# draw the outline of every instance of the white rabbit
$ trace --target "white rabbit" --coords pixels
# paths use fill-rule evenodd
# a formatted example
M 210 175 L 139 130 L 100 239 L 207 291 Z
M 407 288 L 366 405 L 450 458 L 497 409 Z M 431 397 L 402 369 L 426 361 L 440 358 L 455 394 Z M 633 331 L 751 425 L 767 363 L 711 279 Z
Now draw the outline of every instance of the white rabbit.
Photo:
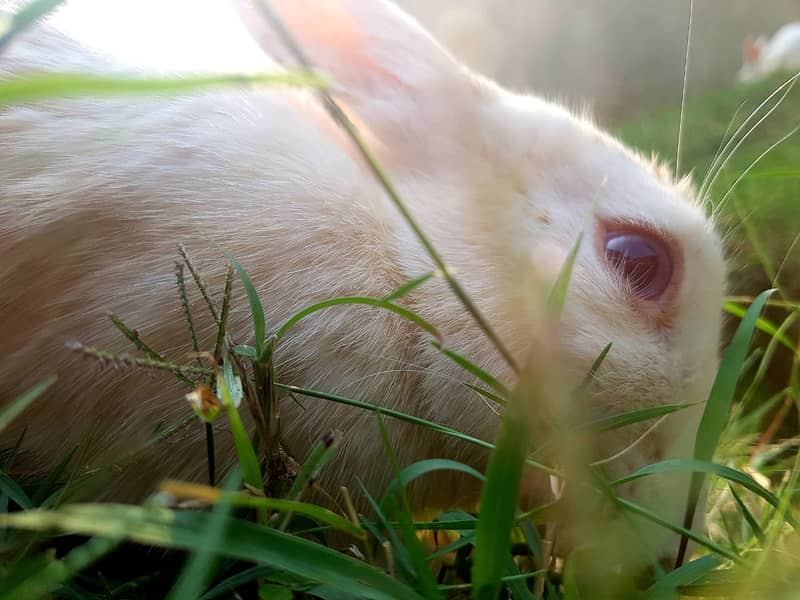
M 91 466 L 139 446 L 159 424 L 173 423 L 188 415 L 184 387 L 165 376 L 126 371 L 99 374 L 92 363 L 64 349 L 69 338 L 117 351 L 130 349 L 104 316 L 115 312 L 153 346 L 180 361 L 190 349 L 171 267 L 177 241 L 185 241 L 213 289 L 220 289 L 225 264 L 212 242 L 218 242 L 242 262 L 260 291 L 271 327 L 313 302 L 341 295 L 383 296 L 411 278 L 432 270 L 431 260 L 371 176 L 348 139 L 334 126 L 311 92 L 262 89 L 208 92 L 176 98 L 74 99 L 0 108 L 0 304 L 3 310 L 0 377 L 3 405 L 51 371 L 61 380 L 1 436 L 7 446 L 27 427 L 18 467 L 33 472 L 58 460 L 67 449 L 92 433 Z M 721 243 L 686 181 L 676 183 L 665 168 L 632 152 L 582 118 L 534 97 L 512 94 L 462 67 L 409 17 L 384 0 L 278 0 L 273 3 L 316 65 L 336 79 L 335 95 L 357 121 L 418 221 L 519 363 L 537 349 L 533 333 L 542 314 L 535 303 L 519 308 L 529 272 L 557 272 L 594 205 L 569 288 L 558 339 L 570 381 L 577 384 L 609 341 L 614 345 L 590 387 L 592 411 L 621 412 L 667 403 L 704 401 L 716 368 L 725 270 Z M 465 373 L 428 343 L 426 335 L 401 318 L 367 308 L 333 308 L 303 322 L 277 350 L 280 381 L 379 403 L 492 441 L 501 409 L 464 387 Z M 332 428 L 344 432 L 338 456 L 324 471 L 322 485 L 357 488 L 356 475 L 376 494 L 392 477 L 374 414 L 311 398 L 281 403 L 283 443 L 298 460 Z M 512 385 L 516 378 L 441 279 L 414 292 L 403 302 L 439 327 L 447 344 Z M 144 451 L 138 461 L 115 477 L 111 490 L 125 499 L 141 498 L 164 476 L 203 479 L 206 467 L 202 427 L 195 425 Z M 0 59 L 0 79 L 39 69 L 130 70 L 41 24 L 23 35 Z M 672 415 L 612 464 L 620 475 L 649 462 L 690 453 L 700 407 Z M 386 419 L 400 464 L 431 457 L 451 457 L 483 469 L 487 450 L 422 428 Z M 411 496 L 416 509 L 474 505 L 480 492 L 476 481 L 447 473 L 419 483 Z M 685 478 L 656 477 L 628 491 L 673 521 L 681 520 Z M 267 24 L 247 5 L 242 10 L 244 22 L 267 54 L 282 54 Z M 613 432 L 604 448 L 608 456 L 628 446 L 650 423 Z M 241 340 L 252 328 L 241 296 L 230 326 Z M 651 548 L 659 557 L 673 552 L 676 538 L 656 529 Z M 220 460 L 229 465 L 233 454 L 228 435 L 217 435 Z M 547 484 L 529 482 L 531 496 L 546 499 Z M 201 322 L 204 348 L 212 347 L 214 328 Z M 204 313 L 199 299 L 193 306 L 198 322 Z
M 800 22 L 794 22 L 782 26 L 769 40 L 764 36 L 754 37 L 748 35 L 743 44 L 743 64 L 738 73 L 738 81 L 743 82 L 752 82 L 763 79 L 778 71 L 800 71 Z

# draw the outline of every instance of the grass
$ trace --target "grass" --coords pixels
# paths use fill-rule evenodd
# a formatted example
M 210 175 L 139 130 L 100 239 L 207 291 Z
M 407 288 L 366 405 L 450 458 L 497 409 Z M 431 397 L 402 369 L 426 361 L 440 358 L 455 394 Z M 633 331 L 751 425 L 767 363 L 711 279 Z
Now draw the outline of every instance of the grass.
M 800 392 L 800 360 L 791 346 L 798 333 L 791 316 L 797 309 L 800 263 L 789 251 L 799 228 L 800 144 L 790 138 L 749 171 L 730 195 L 727 191 L 758 155 L 796 125 L 798 96 L 792 93 L 732 159 L 711 190 L 712 200 L 730 199 L 718 215 L 733 239 L 740 239 L 735 293 L 731 335 L 698 431 L 693 460 L 668 460 L 648 465 L 622 480 L 610 481 L 581 456 L 581 441 L 587 429 L 607 431 L 653 420 L 684 405 L 607 416 L 588 422 L 571 413 L 569 401 L 583 391 L 560 388 L 545 352 L 540 364 L 524 365 L 519 385 L 510 391 L 493 376 L 445 346 L 435 326 L 397 302 L 435 277 L 444 277 L 469 312 L 476 310 L 442 262 L 437 273 L 421 275 L 384 298 L 346 297 L 308 307 L 281 323 L 267 323 L 257 290 L 235 257 L 227 256 L 252 312 L 253 345 L 237 345 L 228 337 L 226 316 L 234 285 L 229 276 L 221 307 L 216 305 L 185 250 L 181 252 L 180 295 L 186 297 L 185 269 L 189 271 L 218 327 L 217 344 L 207 363 L 188 366 L 169 363 L 122 321 L 112 323 L 146 358 L 115 355 L 78 345 L 75 350 L 111 363 L 161 369 L 194 386 L 195 415 L 187 407 L 187 418 L 228 419 L 240 465 L 218 487 L 168 482 L 141 506 L 69 502 L 69 489 L 78 483 L 70 455 L 43 481 L 17 481 L 7 475 L 18 449 L 8 449 L 0 466 L 0 600 L 54 596 L 61 598 L 451 598 L 675 598 L 681 596 L 789 598 L 800 583 L 800 547 L 795 506 L 800 470 L 797 429 L 789 415 Z M 430 336 L 431 343 L 460 368 L 472 387 L 505 407 L 503 425 L 494 443 L 401 412 L 277 380 L 273 365 L 284 337 L 304 316 L 352 303 L 395 313 Z M 396 476 L 381 498 L 370 497 L 371 512 L 357 514 L 345 489 L 341 509 L 333 510 L 303 500 L 319 473 L 336 457 L 337 436 L 323 440 L 295 465 L 285 459 L 274 426 L 284 392 L 348 404 L 373 413 L 383 432 L 385 419 L 401 420 L 492 450 L 486 474 L 453 460 L 428 460 L 408 465 L 397 465 L 387 440 Z M 657 564 L 649 578 L 607 567 L 611 559 L 637 553 L 636 540 L 598 548 L 595 539 L 609 539 L 597 514 L 602 505 L 632 521 L 635 517 L 690 537 L 700 549 L 688 562 L 667 573 Z M 751 88 L 734 88 L 698 100 L 689 95 L 684 120 L 682 163 L 702 173 L 711 163 L 732 117 L 744 99 L 753 107 L 776 87 L 775 81 Z M 616 494 L 617 485 L 669 471 L 691 472 L 696 483 L 686 505 L 689 524 L 701 482 L 710 482 L 709 534 L 696 534 Z M 411 481 L 446 470 L 485 480 L 480 506 L 474 512 L 446 511 L 429 521 L 414 521 L 406 503 Z M 619 126 L 620 134 L 633 145 L 674 157 L 679 113 L 668 110 Z M 521 471 L 531 467 L 586 491 L 576 504 L 564 502 L 555 484 L 553 501 L 521 513 L 517 503 Z M 552 514 L 563 513 L 585 525 L 585 537 L 569 555 L 554 556 Z M 536 399 L 536 406 L 552 408 L 552 419 L 564 419 L 559 440 L 535 439 L 519 414 Z M 174 82 L 93 81 L 88 93 L 175 92 Z M 55 381 L 43 376 L 42 383 L 0 411 L 1 428 Z M 70 85 L 28 87 L 25 98 L 81 93 L 84 80 L 78 77 Z M 547 303 L 556 322 L 569 284 L 569 260 Z M 564 464 L 544 464 L 531 460 L 530 447 L 561 457 Z M 373 157 L 369 157 L 393 202 L 404 206 Z M 242 425 L 245 410 L 255 423 L 256 439 Z M 189 337 L 196 339 L 188 303 L 184 302 Z M 334 550 L 335 535 L 348 539 L 348 551 Z M 0 99 L 19 91 L 0 82 Z M 314 78 L 268 82 L 318 84 Z M 242 85 L 236 78 L 212 81 L 216 85 Z M 574 452 L 559 454 L 566 440 Z M 487 343 L 493 343 L 493 332 L 486 328 Z
M 770 152 L 742 179 L 719 214 L 721 230 L 728 233 L 729 250 L 734 254 L 735 270 L 731 281 L 733 295 L 749 295 L 774 284 L 771 277 L 786 260 L 779 282 L 791 298 L 800 297 L 800 250 L 797 246 L 790 252 L 800 228 L 800 137 L 792 137 Z M 693 173 L 696 182 L 703 179 L 733 121 L 737 125 L 781 84 L 790 77 L 787 73 L 751 86 L 734 85 L 700 97 L 688 97 L 681 154 L 686 171 Z M 800 124 L 800 89 L 792 89 L 778 109 L 758 127 L 734 155 L 719 177 L 712 191 L 712 198 L 719 201 L 734 182 L 763 151 Z M 622 139 L 644 152 L 654 152 L 663 157 L 674 157 L 678 132 L 679 110 L 675 108 L 638 117 L 618 125 L 615 129 Z

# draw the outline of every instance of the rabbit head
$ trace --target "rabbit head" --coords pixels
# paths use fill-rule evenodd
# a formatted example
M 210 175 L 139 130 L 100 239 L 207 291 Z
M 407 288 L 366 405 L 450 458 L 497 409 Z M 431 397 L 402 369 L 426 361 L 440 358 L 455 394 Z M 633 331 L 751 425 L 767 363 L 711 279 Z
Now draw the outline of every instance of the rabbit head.
M 615 476 L 668 457 L 690 455 L 700 404 L 708 393 L 717 362 L 724 274 L 721 243 L 687 181 L 678 181 L 656 162 L 642 158 L 583 118 L 555 104 L 506 90 L 463 67 L 410 17 L 385 0 L 273 0 L 272 4 L 313 64 L 331 79 L 331 93 L 357 125 L 413 216 L 519 365 L 524 365 L 547 344 L 557 348 L 567 384 L 577 387 L 605 347 L 612 346 L 591 381 L 580 408 L 588 418 L 680 402 L 694 405 L 662 419 L 604 434 L 593 454 Z M 0 157 L 23 172 L 27 155 L 34 165 L 3 193 L 43 221 L 64 217 L 46 209 L 51 198 L 78 203 L 85 189 L 100 212 L 118 197 L 131 200 L 109 208 L 141 226 L 120 230 L 137 239 L 126 248 L 109 233 L 107 245 L 133 261 L 131 248 L 144 249 L 138 264 L 152 269 L 163 258 L 164 238 L 194 227 L 197 241 L 218 234 L 218 222 L 236 222 L 235 252 L 257 267 L 250 273 L 264 287 L 283 284 L 287 289 L 271 291 L 269 309 L 286 317 L 309 298 L 296 291 L 379 290 L 374 281 L 390 270 L 402 281 L 431 270 L 434 264 L 401 214 L 387 203 L 356 148 L 306 95 L 269 92 L 174 101 L 161 111 L 157 104 L 79 102 L 59 120 L 46 111 L 18 111 L 0 124 L 16 142 L 0 148 Z M 335 327 L 357 331 L 369 348 L 356 363 L 343 360 L 346 342 L 318 351 L 333 323 L 308 328 L 296 355 L 319 363 L 308 368 L 322 385 L 343 390 L 348 374 L 363 373 L 387 343 L 401 346 L 422 367 L 388 391 L 407 390 L 405 396 L 381 401 L 489 441 L 494 438 L 501 410 L 464 386 L 464 370 L 426 342 L 404 333 L 391 339 L 373 324 L 338 319 Z M 447 345 L 513 387 L 518 375 L 481 332 L 445 283 L 437 279 L 403 300 L 439 328 Z M 666 518 L 678 522 L 686 495 L 685 478 L 655 476 L 624 491 Z M 341 477 L 359 475 L 369 484 L 392 478 L 377 466 L 380 440 L 366 456 L 363 441 L 377 431 L 354 431 L 339 457 Z M 408 460 L 430 452 L 485 466 L 486 450 L 442 435 L 433 445 L 416 429 L 398 444 Z M 556 336 L 543 342 L 540 326 L 547 308 L 535 290 L 550 287 L 582 234 Z M 255 4 L 241 0 L 242 21 L 267 55 L 288 64 L 293 58 Z M 174 290 L 170 279 L 160 287 L 142 282 L 141 294 L 122 307 L 156 327 Z M 436 482 L 419 491 L 417 505 L 475 504 L 479 488 L 455 479 L 452 485 Z M 286 436 L 310 438 L 340 423 L 324 408 L 284 419 Z M 80 302 L 119 301 L 113 287 L 131 283 L 127 263 L 93 284 L 104 292 L 81 295 Z M 649 536 L 655 557 L 670 553 L 676 540 L 655 526 Z M 523 486 L 532 501 L 545 499 L 550 487 L 534 473 Z M 48 151 L 66 165 L 60 174 L 35 153 L 47 141 Z M 84 144 L 80 154 L 56 133 L 68 125 Z M 177 232 L 164 225 L 182 215 L 189 197 L 193 218 Z M 81 221 L 65 240 L 102 235 Z M 125 118 L 127 146 L 107 133 Z M 80 258 L 102 263 L 104 258 L 87 246 Z M 380 396 L 382 389 L 367 389 L 372 373 L 364 374 L 360 390 Z M 69 315 L 58 314 L 51 323 L 68 331 Z M 17 214 L 0 227 L 24 227 Z M 124 418 L 108 409 L 105 421 Z M 80 214 L 64 201 L 62 213 Z M 13 363 L 6 373 L 29 366 Z M 45 64 L 57 62 L 51 50 Z
M 760 78 L 764 76 L 763 54 L 767 43 L 767 38 L 764 36 L 754 36 L 750 35 L 745 38 L 742 44 L 742 65 L 737 75 L 738 82 L 749 82 Z
M 332 92 L 362 128 L 418 221 L 519 361 L 538 351 L 534 330 L 543 305 L 531 300 L 527 311 L 519 293 L 533 272 L 552 282 L 582 232 L 558 334 L 564 368 L 577 386 L 607 344 L 612 347 L 590 384 L 587 415 L 613 414 L 672 403 L 703 403 L 716 371 L 725 269 L 721 242 L 687 180 L 677 180 L 666 168 L 631 151 L 584 118 L 534 97 L 512 93 L 465 69 L 410 18 L 386 1 L 285 0 L 272 3 L 313 64 L 332 75 Z M 652 422 L 609 433 L 602 441 L 600 459 L 616 456 L 607 467 L 620 475 L 648 463 L 691 454 L 700 406 L 667 416 L 653 428 Z M 494 352 L 445 285 L 420 293 L 416 306 L 442 328 L 447 342 L 511 384 L 516 378 L 500 355 Z M 440 375 L 459 377 L 457 369 L 434 350 L 422 349 L 436 375 L 425 382 L 435 418 L 490 439 L 497 420 L 480 398 L 452 401 L 465 395 Z M 630 493 L 676 523 L 682 514 L 686 479 L 668 477 L 633 487 Z M 408 274 L 424 272 L 432 266 L 413 235 L 397 217 L 397 257 Z M 271 55 L 291 60 L 267 23 L 249 3 L 242 3 L 245 20 L 258 43 Z M 676 545 L 676 537 L 655 533 L 657 552 L 663 555 Z

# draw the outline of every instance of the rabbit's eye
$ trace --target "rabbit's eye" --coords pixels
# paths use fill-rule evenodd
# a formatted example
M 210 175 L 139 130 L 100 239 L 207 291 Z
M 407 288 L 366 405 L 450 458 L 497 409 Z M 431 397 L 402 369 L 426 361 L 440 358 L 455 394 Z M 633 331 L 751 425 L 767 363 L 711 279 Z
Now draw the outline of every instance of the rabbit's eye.
M 624 278 L 634 294 L 644 300 L 655 300 L 661 297 L 670 284 L 673 274 L 673 261 L 668 247 L 655 235 L 643 232 L 619 231 L 605 233 L 605 256 L 608 264 Z

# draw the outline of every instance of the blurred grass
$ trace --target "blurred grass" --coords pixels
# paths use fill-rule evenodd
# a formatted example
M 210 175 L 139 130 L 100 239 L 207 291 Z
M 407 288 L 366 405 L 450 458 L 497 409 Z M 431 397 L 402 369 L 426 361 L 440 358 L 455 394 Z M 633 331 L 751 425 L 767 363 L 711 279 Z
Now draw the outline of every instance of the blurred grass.
M 733 269 L 730 281 L 732 294 L 753 296 L 772 285 L 759 255 L 762 250 L 776 268 L 786 261 L 780 281 L 788 296 L 800 297 L 800 243 L 789 253 L 800 230 L 800 135 L 791 137 L 764 157 L 739 184 L 720 213 L 720 229 L 727 236 L 728 249 L 733 255 Z M 774 90 L 789 77 L 786 73 L 751 86 L 735 85 L 702 95 L 689 93 L 686 109 L 681 163 L 699 185 L 714 157 L 733 117 L 737 114 L 734 128 Z M 800 123 L 800 88 L 795 87 L 777 110 L 758 127 L 734 155 L 711 191 L 711 198 L 718 201 L 755 158 Z M 674 163 L 678 133 L 679 109 L 671 107 L 616 124 L 615 131 L 626 143 L 647 153 L 654 152 Z M 750 239 L 743 229 L 742 217 L 746 218 L 757 240 Z

